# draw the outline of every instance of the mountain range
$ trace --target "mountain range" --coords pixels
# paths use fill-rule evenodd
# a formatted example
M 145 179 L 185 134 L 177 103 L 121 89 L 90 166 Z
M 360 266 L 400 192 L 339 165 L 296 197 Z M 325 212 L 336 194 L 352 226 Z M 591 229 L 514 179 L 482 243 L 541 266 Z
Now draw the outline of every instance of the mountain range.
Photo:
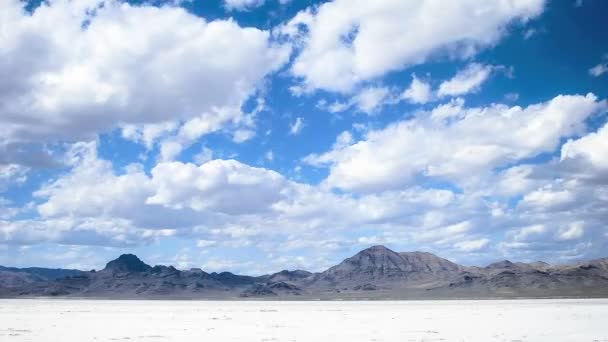
M 542 262 L 527 263 L 504 261 L 494 263 L 484 267 L 470 267 L 459 265 L 430 253 L 420 252 L 395 252 L 383 246 L 372 246 L 322 272 L 314 273 L 302 270 L 285 270 L 270 275 L 256 276 L 237 275 L 229 272 L 208 273 L 200 269 L 179 270 L 171 266 L 150 266 L 133 254 L 124 254 L 108 263 L 102 271 L 92 271 L 34 268 L 16 268 L 0 267 L 0 297 L 9 298 L 21 297 L 120 298 L 240 299 L 254 298 L 295 299 L 403 299 L 557 297 L 608 297 L 608 258 L 564 265 L 552 265 Z

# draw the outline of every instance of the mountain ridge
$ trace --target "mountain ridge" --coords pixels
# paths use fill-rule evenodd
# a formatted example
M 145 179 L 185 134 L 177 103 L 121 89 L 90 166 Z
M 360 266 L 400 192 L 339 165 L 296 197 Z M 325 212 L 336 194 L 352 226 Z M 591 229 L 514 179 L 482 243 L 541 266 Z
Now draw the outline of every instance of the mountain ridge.
M 206 272 L 200 269 L 179 270 L 172 266 L 157 265 L 152 267 L 133 254 L 124 254 L 106 264 L 104 270 L 88 272 L 65 269 L 65 277 L 44 277 L 45 269 L 39 268 L 20 269 L 0 267 L 0 297 L 34 297 L 45 296 L 111 298 L 181 298 L 204 299 L 257 298 L 364 299 L 504 297 L 565 297 L 608 296 L 608 257 L 564 265 L 552 265 L 539 261 L 531 263 L 515 262 L 505 260 L 492 263 L 484 267 L 471 267 L 463 266 L 428 252 L 396 252 L 384 246 L 376 245 L 363 250 L 324 271 L 315 273 L 302 270 L 287 270 L 260 276 L 239 275 L 228 272 Z M 37 269 L 39 274 L 23 271 Z M 62 274 L 60 269 L 56 269 L 53 274 Z

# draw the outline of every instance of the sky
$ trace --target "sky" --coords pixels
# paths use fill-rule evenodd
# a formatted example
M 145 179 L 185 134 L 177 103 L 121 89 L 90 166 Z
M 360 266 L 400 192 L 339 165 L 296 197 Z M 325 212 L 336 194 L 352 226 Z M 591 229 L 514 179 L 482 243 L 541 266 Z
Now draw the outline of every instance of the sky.
M 336 0 L 332 1 L 292 0 L 63 0 L 33 1 L 5 0 L 0 2 L 0 265 L 98 269 L 122 253 L 135 253 L 148 263 L 259 275 L 290 268 L 320 271 L 369 246 L 381 244 L 397 251 L 427 251 L 466 265 L 484 265 L 497 260 L 567 262 L 608 256 L 608 2 L 600 0 L 457 0 Z

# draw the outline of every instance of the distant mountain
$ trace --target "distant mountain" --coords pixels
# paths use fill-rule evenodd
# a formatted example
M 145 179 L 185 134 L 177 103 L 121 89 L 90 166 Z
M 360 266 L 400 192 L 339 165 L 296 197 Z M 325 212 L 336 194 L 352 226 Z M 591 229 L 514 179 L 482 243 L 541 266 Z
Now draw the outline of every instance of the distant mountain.
M 493 263 L 485 267 L 465 267 L 427 252 L 395 252 L 383 246 L 373 246 L 362 251 L 323 272 L 313 273 L 301 270 L 285 270 L 272 274 L 256 277 L 235 274 L 228 272 L 208 273 L 200 269 L 179 270 L 171 266 L 150 266 L 132 254 L 125 254 L 107 263 L 106 267 L 100 271 L 54 270 L 38 268 L 21 269 L 0 267 L 0 297 L 27 297 L 50 296 L 104 298 L 257 298 L 352 299 L 441 298 L 518 297 L 583 297 L 608 296 L 608 259 L 598 259 L 576 264 L 555 266 L 542 262 L 524 263 L 505 260 Z
M 458 293 L 469 293 L 517 296 L 608 296 L 608 264 L 607 259 L 598 259 L 587 262 L 568 265 L 553 266 L 543 262 L 525 263 L 514 263 L 507 260 L 491 264 L 484 268 L 473 268 L 459 275 L 459 280 L 450 283 L 446 286 Z
M 81 274 L 85 273 L 84 271 L 72 269 L 56 269 L 35 267 L 23 268 L 6 267 L 0 266 L 0 271 L 11 272 L 26 273 L 39 278 L 47 280 L 53 280 L 71 276 L 81 275 Z
M 383 246 L 374 246 L 359 252 L 353 256 L 317 275 L 313 283 L 320 287 L 354 288 L 361 285 L 372 284 L 376 286 L 402 287 L 449 278 L 461 271 L 463 267 L 429 253 L 417 252 L 397 253 Z
M 5 288 L 22 287 L 32 283 L 44 281 L 45 279 L 30 273 L 4 270 L 8 268 L 0 269 L 0 288 Z

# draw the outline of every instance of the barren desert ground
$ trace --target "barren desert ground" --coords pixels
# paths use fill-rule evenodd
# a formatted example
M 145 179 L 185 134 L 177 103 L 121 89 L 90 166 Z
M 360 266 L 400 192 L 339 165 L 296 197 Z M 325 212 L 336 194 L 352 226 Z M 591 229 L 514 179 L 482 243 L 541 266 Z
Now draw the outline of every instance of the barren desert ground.
M 570 300 L 391 301 L 314 302 L 236 301 L 133 301 L 79 300 L 54 300 L 33 299 L 29 300 L 0 300 L 0 341 L 50 341 L 73 342 L 96 341 L 309 341 L 351 342 L 366 341 L 544 341 L 559 342 L 608 341 L 608 299 Z

